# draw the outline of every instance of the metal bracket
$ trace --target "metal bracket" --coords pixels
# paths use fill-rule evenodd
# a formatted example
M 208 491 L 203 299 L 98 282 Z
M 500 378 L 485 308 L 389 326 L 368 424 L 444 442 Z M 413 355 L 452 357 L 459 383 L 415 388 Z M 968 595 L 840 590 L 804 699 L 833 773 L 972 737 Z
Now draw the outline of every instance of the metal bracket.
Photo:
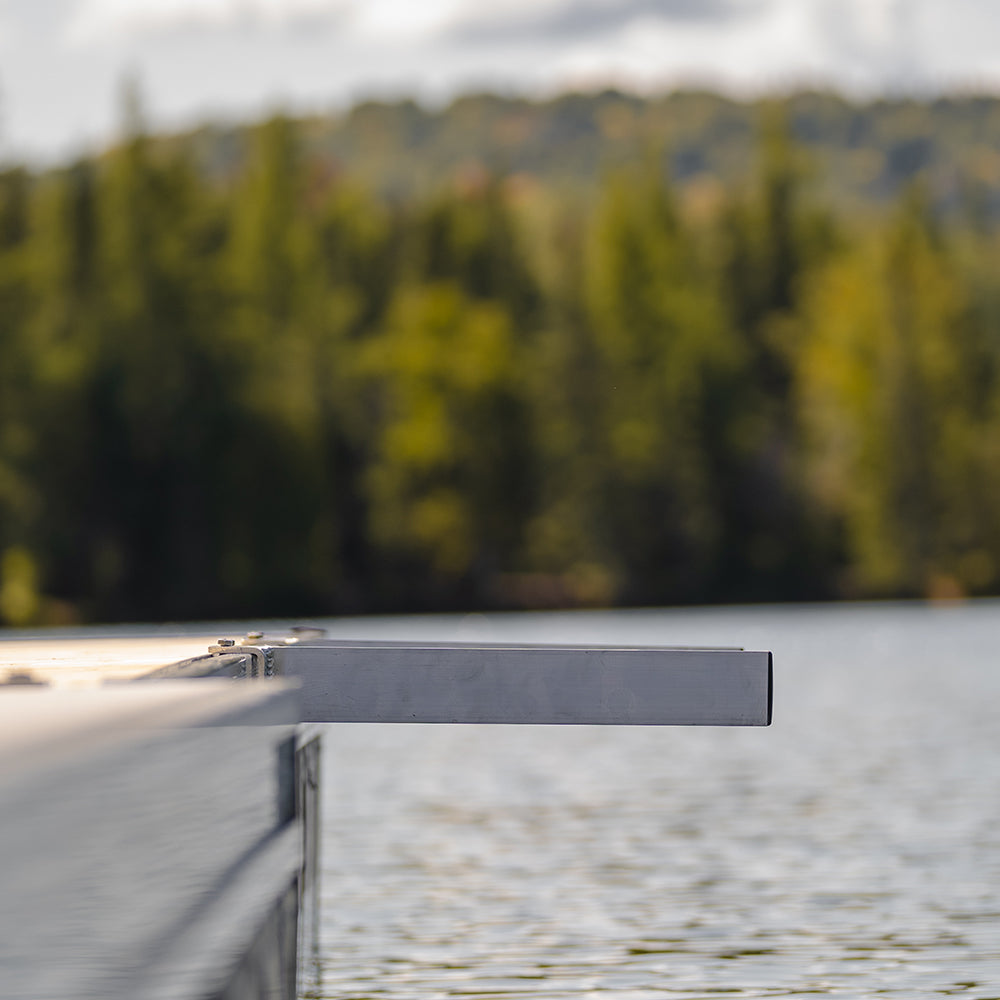
M 380 722 L 532 724 L 768 726 L 771 721 L 773 678 L 771 653 L 730 648 L 592 646 L 327 639 L 322 629 L 300 628 L 279 637 L 253 630 L 240 640 L 220 639 L 207 654 L 157 672 L 156 676 L 225 676 L 250 679 L 280 676 L 299 680 L 302 722 Z
M 553 646 L 549 645 L 335 640 L 312 628 L 277 637 L 254 631 L 239 641 L 225 640 L 210 647 L 210 656 L 199 659 L 202 672 L 218 673 L 217 664 L 237 658 L 245 665 L 234 676 L 250 678 L 280 676 L 299 680 L 303 722 L 407 722 L 444 723 L 769 726 L 774 685 L 770 652 L 719 648 Z

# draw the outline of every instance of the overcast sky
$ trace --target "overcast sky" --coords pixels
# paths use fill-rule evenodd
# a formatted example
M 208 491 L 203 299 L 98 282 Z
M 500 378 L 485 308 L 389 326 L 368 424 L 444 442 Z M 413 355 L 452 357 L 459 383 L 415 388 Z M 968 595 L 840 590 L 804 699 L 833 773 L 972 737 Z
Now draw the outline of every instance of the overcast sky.
M 1000 91 L 1000 2 L 996 0 L 503 0 L 493 6 L 481 0 L 0 0 L 0 156 L 63 157 L 108 140 L 117 125 L 120 82 L 128 73 L 139 78 L 149 120 L 171 128 L 211 118 L 245 118 L 278 106 L 312 111 L 340 107 L 362 97 L 410 94 L 434 102 L 473 88 L 545 94 L 566 86 L 593 87 L 606 83 L 648 90 L 695 82 L 748 94 L 801 84 L 831 85 L 856 93 L 985 89 Z

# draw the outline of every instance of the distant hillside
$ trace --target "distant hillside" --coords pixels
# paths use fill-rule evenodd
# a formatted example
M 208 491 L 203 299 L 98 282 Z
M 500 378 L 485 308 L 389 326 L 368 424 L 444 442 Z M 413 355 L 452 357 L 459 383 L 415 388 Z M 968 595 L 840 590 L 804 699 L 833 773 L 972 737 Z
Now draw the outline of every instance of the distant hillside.
M 744 179 L 753 166 L 761 122 L 767 111 L 779 110 L 807 158 L 819 190 L 843 209 L 888 203 L 909 182 L 922 178 L 935 205 L 950 213 L 967 206 L 994 219 L 1000 212 L 1000 98 L 983 96 L 855 102 L 827 93 L 801 93 L 779 100 L 741 102 L 708 92 L 681 92 L 647 98 L 611 91 L 534 100 L 485 94 L 466 96 L 437 111 L 411 101 L 362 103 L 342 114 L 298 120 L 304 147 L 330 171 L 361 177 L 382 195 L 404 198 L 425 194 L 444 183 L 481 169 L 531 175 L 543 183 L 588 191 L 605 169 L 662 147 L 670 176 L 679 184 L 716 179 L 728 186 Z M 165 142 L 187 146 L 208 174 L 226 177 L 238 171 L 246 153 L 248 127 L 209 126 Z

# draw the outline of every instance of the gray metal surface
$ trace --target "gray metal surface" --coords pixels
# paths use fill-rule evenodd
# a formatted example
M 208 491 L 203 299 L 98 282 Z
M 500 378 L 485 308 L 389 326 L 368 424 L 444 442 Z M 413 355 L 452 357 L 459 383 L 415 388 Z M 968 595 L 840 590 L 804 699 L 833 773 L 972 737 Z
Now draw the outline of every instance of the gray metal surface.
M 300 991 L 319 983 L 319 927 L 320 901 L 319 897 L 321 818 L 320 789 L 322 752 L 319 726 L 302 725 L 298 727 L 296 748 L 295 787 L 295 808 L 302 834 L 301 848 L 302 860 L 298 883 L 298 964 Z
M 320 747 L 315 729 L 296 722 L 375 722 L 761 726 L 771 723 L 771 654 L 730 649 L 627 648 L 326 640 L 316 629 L 301 629 L 273 640 L 258 632 L 211 644 L 208 653 L 162 667 L 138 682 L 73 689 L 21 684 L 0 691 L 0 1000 L 293 1000 L 296 976 L 316 951 Z
M 301 681 L 302 720 L 314 722 L 374 722 L 762 726 L 770 724 L 772 674 L 771 653 L 736 650 L 520 646 L 401 643 L 371 644 L 311 640 L 267 649 L 275 673 Z
M 0 691 L 0 992 L 1 1000 L 184 1000 L 231 995 L 235 981 L 244 1000 L 268 996 L 292 1000 L 287 983 L 294 982 L 296 893 L 301 867 L 301 831 L 287 804 L 295 801 L 284 760 L 295 745 L 296 693 L 288 683 L 201 679 L 114 685 L 80 691 L 37 688 Z

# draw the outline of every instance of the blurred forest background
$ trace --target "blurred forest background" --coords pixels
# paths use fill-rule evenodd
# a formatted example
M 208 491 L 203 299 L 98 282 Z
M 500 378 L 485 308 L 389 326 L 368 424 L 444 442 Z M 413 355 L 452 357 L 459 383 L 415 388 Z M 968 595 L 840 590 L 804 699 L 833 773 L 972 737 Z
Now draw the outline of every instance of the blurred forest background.
M 176 135 L 146 135 L 134 88 L 124 100 L 125 136 L 115 148 L 56 170 L 5 164 L 0 172 L 0 620 L 10 624 L 271 615 L 982 594 L 1000 592 L 1000 99 L 985 97 L 855 103 L 824 93 L 745 103 L 694 91 L 646 99 L 611 91 L 535 101 L 479 94 L 434 111 L 409 102 L 365 104 L 337 117 L 271 120 Z

